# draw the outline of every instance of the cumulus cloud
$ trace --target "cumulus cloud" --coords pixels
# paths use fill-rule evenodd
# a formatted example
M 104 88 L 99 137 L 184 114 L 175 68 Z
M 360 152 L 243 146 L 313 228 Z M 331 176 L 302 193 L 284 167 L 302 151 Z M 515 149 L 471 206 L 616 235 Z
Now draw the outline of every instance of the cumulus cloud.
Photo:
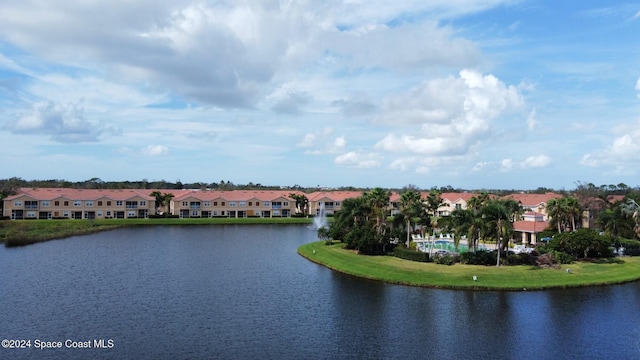
M 341 113 L 346 116 L 363 116 L 372 114 L 376 109 L 375 101 L 367 96 L 363 94 L 359 95 L 356 95 L 349 98 L 336 100 L 332 102 L 332 105 L 338 107 Z
M 73 103 L 63 104 L 51 102 L 39 102 L 33 104 L 31 109 L 24 112 L 19 118 L 4 125 L 2 128 L 16 134 L 24 134 L 49 135 L 53 141 L 68 143 L 91 142 L 96 142 L 101 135 L 117 133 L 118 131 L 111 128 L 107 127 L 100 123 L 86 119 L 84 112 L 84 108 L 79 104 Z
M 154 156 L 165 155 L 169 153 L 169 149 L 167 146 L 161 145 L 148 145 L 148 146 L 142 149 L 141 148 L 141 153 L 148 156 Z
M 636 90 L 640 92 L 640 77 L 637 81 L 635 88 Z M 637 95 L 640 100 L 640 93 L 637 94 L 639 95 Z
M 548 166 L 551 162 L 551 158 L 549 156 L 542 154 L 538 155 L 532 156 L 526 158 L 520 165 L 520 167 L 527 169 L 534 168 L 540 168 Z
M 308 93 L 304 92 L 292 92 L 287 94 L 278 101 L 272 108 L 276 112 L 281 114 L 292 115 L 296 115 L 302 113 L 305 106 L 313 101 L 312 97 Z
M 387 98 L 384 102 L 383 114 L 376 118 L 376 121 L 396 125 L 401 124 L 420 125 L 421 129 L 411 134 L 389 134 L 376 144 L 377 149 L 390 152 L 419 154 L 428 156 L 457 155 L 463 154 L 489 134 L 493 120 L 505 112 L 521 105 L 523 101 L 517 89 L 513 86 L 508 86 L 492 75 L 484 75 L 472 70 L 462 70 L 457 78 L 452 77 L 430 80 L 406 93 Z
M 375 153 L 367 153 L 363 151 L 352 151 L 340 155 L 335 158 L 334 162 L 338 165 L 349 167 L 362 168 L 372 168 L 381 166 L 381 159 L 379 154 Z
M 607 167 L 611 166 L 618 167 L 624 167 L 634 163 L 635 167 L 640 161 L 638 155 L 640 152 L 640 122 L 634 126 L 627 128 L 625 133 L 619 136 L 615 137 L 610 145 L 601 150 L 586 154 L 582 158 L 580 164 L 592 167 Z

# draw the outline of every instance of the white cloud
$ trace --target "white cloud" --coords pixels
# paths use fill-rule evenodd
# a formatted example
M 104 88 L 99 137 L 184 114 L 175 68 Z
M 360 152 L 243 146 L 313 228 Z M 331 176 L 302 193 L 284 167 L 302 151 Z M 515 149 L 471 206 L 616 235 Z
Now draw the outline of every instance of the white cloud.
M 636 90 L 640 92 L 640 77 L 637 81 L 635 88 Z M 637 97 L 640 98 L 640 93 L 638 93 Z
M 318 147 L 322 147 L 326 145 L 327 139 L 334 131 L 332 127 L 326 127 L 321 130 L 305 134 L 302 140 L 296 144 L 297 146 L 307 148 Z
M 542 154 L 538 155 L 532 156 L 527 157 L 524 161 L 520 163 L 520 167 L 523 168 L 527 169 L 534 168 L 540 168 L 548 166 L 551 162 L 551 158 L 549 156 Z
M 148 145 L 148 146 L 142 149 L 141 148 L 141 153 L 148 156 L 154 156 L 165 155 L 169 153 L 169 149 L 167 146 L 161 145 Z
M 462 70 L 457 78 L 450 77 L 430 80 L 406 93 L 389 97 L 384 102 L 383 114 L 376 118 L 377 122 L 387 123 L 395 125 L 404 124 L 412 124 L 421 125 L 421 129 L 413 134 L 389 134 L 376 144 L 376 148 L 390 152 L 430 155 L 458 155 L 466 153 L 472 146 L 486 139 L 492 126 L 492 121 L 507 111 L 520 106 L 523 101 L 516 87 L 506 85 L 492 75 L 484 75 L 472 70 Z
M 340 150 L 346 147 L 346 140 L 344 136 L 342 136 L 335 139 L 333 145 L 336 150 Z
M 640 154 L 640 122 L 634 126 L 626 127 L 622 127 L 618 130 L 625 133 L 613 139 L 612 143 L 604 149 L 590 153 L 584 155 L 580 163 L 583 165 L 593 167 L 611 167 L 622 168 L 630 166 L 637 166 L 640 162 L 640 157 L 637 155 Z
M 2 128 L 16 134 L 24 134 L 49 135 L 53 141 L 68 143 L 91 142 L 97 141 L 100 136 L 104 134 L 109 134 L 118 133 L 117 130 L 107 127 L 98 122 L 86 119 L 84 112 L 84 108 L 78 103 L 69 103 L 66 105 L 60 103 L 46 102 L 33 103 L 31 109 L 25 111 L 16 120 L 7 122 Z
M 504 171 L 508 171 L 512 169 L 514 165 L 514 163 L 512 159 L 502 159 L 500 163 L 501 165 L 501 169 Z
M 379 154 L 375 153 L 368 153 L 361 151 L 353 151 L 337 156 L 334 160 L 334 162 L 339 165 L 343 166 L 361 168 L 370 168 L 379 167 L 381 164 L 381 159 Z

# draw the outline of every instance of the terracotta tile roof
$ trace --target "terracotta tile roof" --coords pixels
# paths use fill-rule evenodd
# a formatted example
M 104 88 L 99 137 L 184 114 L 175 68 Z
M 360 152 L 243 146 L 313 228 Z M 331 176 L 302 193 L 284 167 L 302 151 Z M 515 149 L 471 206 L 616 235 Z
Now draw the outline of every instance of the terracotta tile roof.
M 298 191 L 274 190 L 245 190 L 211 191 L 207 190 L 205 191 L 190 191 L 174 198 L 174 201 L 183 201 L 187 199 L 192 198 L 204 201 L 220 200 L 233 201 L 248 201 L 252 200 L 267 201 L 273 201 L 279 199 L 285 199 L 289 201 L 296 201 L 289 196 L 293 193 L 302 193 Z
M 119 190 L 105 189 L 82 189 L 60 188 L 21 188 L 18 194 L 13 196 L 8 197 L 4 200 L 10 200 L 24 196 L 27 196 L 37 200 L 52 200 L 61 198 L 65 198 L 71 200 L 95 200 L 103 198 L 114 200 L 126 200 L 136 197 L 140 197 L 146 200 L 154 200 L 154 197 L 149 195 L 150 191 L 137 189 L 123 189 Z
M 348 198 L 355 198 L 361 196 L 363 193 L 359 191 L 321 191 L 319 192 L 314 192 L 306 196 L 310 202 L 321 201 L 324 199 L 331 201 L 343 201 Z
M 534 231 L 538 233 L 546 229 L 550 224 L 546 221 L 526 221 L 522 220 L 520 221 L 515 221 L 513 224 L 515 232 L 516 231 L 530 233 L 534 233 Z
M 547 193 L 545 194 L 512 194 L 502 197 L 502 199 L 512 199 L 520 202 L 524 206 L 536 206 L 544 203 L 546 204 L 550 199 L 557 198 L 562 198 L 563 195 L 552 193 Z
M 468 202 L 472 197 L 476 197 L 480 194 L 474 193 L 470 193 L 464 192 L 462 193 L 443 193 L 442 192 L 441 197 L 444 201 L 445 199 L 452 203 L 459 201 L 457 200 L 462 200 L 466 202 Z

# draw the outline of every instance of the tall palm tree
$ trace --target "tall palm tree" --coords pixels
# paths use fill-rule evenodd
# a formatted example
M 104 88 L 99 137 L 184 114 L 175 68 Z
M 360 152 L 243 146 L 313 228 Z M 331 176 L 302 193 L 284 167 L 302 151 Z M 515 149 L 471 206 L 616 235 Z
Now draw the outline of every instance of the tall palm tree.
M 481 214 L 485 224 L 485 235 L 496 240 L 497 244 L 497 262 L 496 266 L 500 266 L 500 257 L 501 253 L 508 243 L 513 230 L 514 215 L 510 209 L 511 205 L 507 201 L 495 199 L 497 200 L 490 200 L 481 210 Z
M 634 229 L 637 237 L 640 237 L 640 205 L 633 199 L 627 198 L 625 202 L 620 206 L 623 214 L 630 217 L 634 220 L 635 224 Z
M 381 241 L 386 229 L 386 217 L 387 209 L 390 203 L 391 192 L 389 190 L 385 190 L 381 188 L 375 188 L 370 192 L 364 194 L 366 201 L 370 207 L 371 213 L 375 219 L 375 230 L 379 241 Z
M 401 194 L 400 203 L 401 210 L 400 211 L 406 220 L 407 235 L 407 239 L 406 243 L 408 248 L 410 241 L 410 234 L 412 231 L 411 223 L 415 217 L 419 217 L 424 210 L 424 203 L 422 202 L 421 195 L 418 191 L 414 190 L 410 190 Z
M 163 196 L 162 202 L 163 206 L 165 206 L 165 213 L 167 216 L 170 212 L 171 208 L 171 202 L 175 195 L 171 193 L 165 193 L 161 196 Z
M 162 206 L 163 198 L 163 196 L 161 192 L 157 190 L 152 192 L 149 195 L 155 198 L 155 206 L 156 212 L 159 207 Z
M 554 198 L 549 200 L 546 204 L 546 208 L 547 214 L 550 219 L 550 225 L 557 227 L 558 233 L 561 233 L 563 228 L 563 212 L 562 205 L 558 199 Z

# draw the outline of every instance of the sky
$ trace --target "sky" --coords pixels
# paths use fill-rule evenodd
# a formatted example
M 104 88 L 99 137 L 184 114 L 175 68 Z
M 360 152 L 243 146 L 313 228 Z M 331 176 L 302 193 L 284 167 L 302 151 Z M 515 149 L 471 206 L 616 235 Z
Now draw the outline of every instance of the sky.
M 253 1 L 129 0 L 96 1 L 56 0 L 2 0 L 0 10 L 0 178 L 125 181 L 158 180 L 207 183 L 225 181 L 241 184 L 399 188 L 410 184 L 425 189 L 447 185 L 465 189 L 574 189 L 577 183 L 640 185 L 640 6 L 637 2 L 504 0 L 308 1 L 278 0 Z

